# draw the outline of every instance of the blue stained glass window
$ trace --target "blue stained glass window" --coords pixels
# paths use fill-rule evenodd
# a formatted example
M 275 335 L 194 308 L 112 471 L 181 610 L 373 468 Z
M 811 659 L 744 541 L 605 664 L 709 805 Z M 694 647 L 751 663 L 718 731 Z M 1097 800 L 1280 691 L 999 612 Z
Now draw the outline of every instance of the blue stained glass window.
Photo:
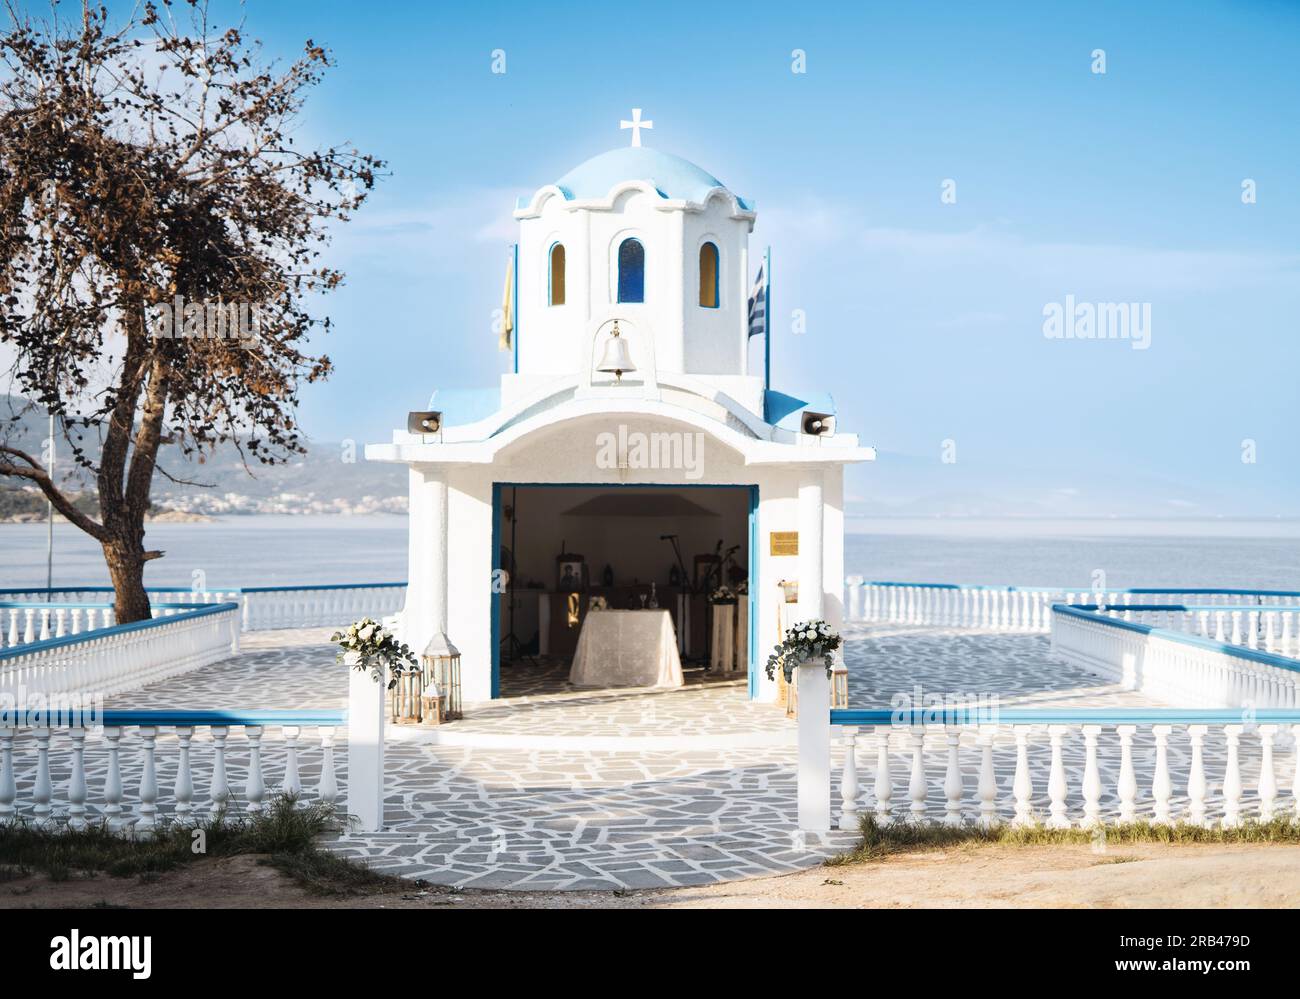
M 634 238 L 627 238 L 620 244 L 618 252 L 618 288 L 617 301 L 621 303 L 644 303 L 644 276 L 645 256 L 644 249 L 640 241 Z

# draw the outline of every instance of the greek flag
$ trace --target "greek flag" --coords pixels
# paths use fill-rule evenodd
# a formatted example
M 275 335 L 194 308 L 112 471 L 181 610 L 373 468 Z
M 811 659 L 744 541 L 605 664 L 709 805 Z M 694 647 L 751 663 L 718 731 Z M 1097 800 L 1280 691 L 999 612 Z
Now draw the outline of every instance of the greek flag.
M 766 333 L 767 329 L 767 283 L 766 268 L 761 264 L 748 301 L 748 337 Z

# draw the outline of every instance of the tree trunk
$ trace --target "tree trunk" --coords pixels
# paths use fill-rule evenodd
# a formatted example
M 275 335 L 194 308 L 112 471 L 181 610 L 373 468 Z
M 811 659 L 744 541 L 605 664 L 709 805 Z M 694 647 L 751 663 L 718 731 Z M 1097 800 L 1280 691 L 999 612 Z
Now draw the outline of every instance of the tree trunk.
M 141 544 L 122 537 L 116 537 L 102 544 L 114 592 L 114 609 L 117 625 L 150 619 L 152 615 L 149 598 L 144 586 L 143 573 L 147 556 Z

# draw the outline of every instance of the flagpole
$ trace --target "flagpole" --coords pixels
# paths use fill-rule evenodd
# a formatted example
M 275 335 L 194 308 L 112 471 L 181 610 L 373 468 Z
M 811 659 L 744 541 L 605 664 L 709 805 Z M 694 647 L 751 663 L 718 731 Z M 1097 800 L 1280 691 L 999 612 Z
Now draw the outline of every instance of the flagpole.
M 764 258 L 764 272 L 765 276 L 764 295 L 764 399 L 763 403 L 764 413 L 764 420 L 767 421 L 767 394 L 771 388 L 771 340 L 772 318 L 770 292 L 772 284 L 770 246 L 765 249 Z
M 47 499 L 47 584 L 46 591 L 47 603 L 52 600 L 53 536 L 54 530 L 54 511 L 52 500 Z M 52 410 L 49 414 L 49 467 L 47 472 L 52 485 L 54 481 L 55 449 L 55 417 Z
M 514 373 L 518 373 L 519 355 L 518 302 L 519 295 L 518 274 L 518 243 L 512 246 L 513 292 L 511 303 L 512 316 L 510 317 L 513 330 L 513 367 Z

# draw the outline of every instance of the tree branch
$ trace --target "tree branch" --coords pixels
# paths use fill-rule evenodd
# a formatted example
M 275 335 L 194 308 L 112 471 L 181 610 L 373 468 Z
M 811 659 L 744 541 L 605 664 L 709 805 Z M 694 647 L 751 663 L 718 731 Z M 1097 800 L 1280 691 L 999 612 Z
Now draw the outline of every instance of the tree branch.
M 26 479 L 36 484 L 51 503 L 68 521 L 101 542 L 107 540 L 108 533 L 103 526 L 76 508 L 73 504 L 55 485 L 46 471 L 33 457 L 17 448 L 0 444 L 0 453 L 25 462 L 28 467 L 22 467 L 11 462 L 0 462 L 0 475 Z

